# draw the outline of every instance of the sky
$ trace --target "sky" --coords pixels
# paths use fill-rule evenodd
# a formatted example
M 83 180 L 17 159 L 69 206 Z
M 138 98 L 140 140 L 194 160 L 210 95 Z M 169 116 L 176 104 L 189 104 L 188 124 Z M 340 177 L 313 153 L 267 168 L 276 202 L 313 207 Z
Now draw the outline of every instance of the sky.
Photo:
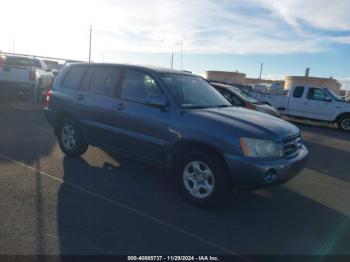
M 171 67 L 171 53 L 174 52 L 174 68 L 181 69 L 181 42 L 183 51 L 182 62 L 184 69 L 201 75 L 205 70 L 219 70 L 244 72 L 249 77 L 259 77 L 260 63 L 264 62 L 263 77 L 271 79 L 282 79 L 287 75 L 303 75 L 308 66 L 312 76 L 333 77 L 342 82 L 344 87 L 350 89 L 350 1 L 345 0 L 204 0 L 85 0 L 13 0 L 1 2 L 0 29 L 0 49 L 4 52 L 14 52 L 88 61 L 89 37 L 89 28 L 92 23 L 92 60 L 98 62 L 114 62 Z

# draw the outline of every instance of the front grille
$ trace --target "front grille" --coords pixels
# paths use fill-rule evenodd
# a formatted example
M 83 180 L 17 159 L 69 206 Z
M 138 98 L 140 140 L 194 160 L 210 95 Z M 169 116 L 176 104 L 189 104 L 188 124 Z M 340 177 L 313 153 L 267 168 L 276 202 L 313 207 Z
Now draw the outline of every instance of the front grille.
M 292 158 L 297 155 L 299 151 L 302 146 L 302 140 L 300 134 L 298 134 L 298 135 L 286 138 L 283 143 L 284 147 L 284 157 L 287 158 Z

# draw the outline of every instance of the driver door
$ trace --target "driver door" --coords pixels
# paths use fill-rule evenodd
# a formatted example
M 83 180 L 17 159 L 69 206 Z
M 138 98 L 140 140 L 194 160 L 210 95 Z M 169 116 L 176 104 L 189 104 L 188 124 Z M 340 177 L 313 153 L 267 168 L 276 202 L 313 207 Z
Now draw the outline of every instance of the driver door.
M 314 119 L 325 120 L 329 120 L 332 115 L 334 105 L 334 101 L 329 97 L 323 89 L 310 87 L 307 94 L 307 104 L 306 113 L 308 117 L 309 118 Z

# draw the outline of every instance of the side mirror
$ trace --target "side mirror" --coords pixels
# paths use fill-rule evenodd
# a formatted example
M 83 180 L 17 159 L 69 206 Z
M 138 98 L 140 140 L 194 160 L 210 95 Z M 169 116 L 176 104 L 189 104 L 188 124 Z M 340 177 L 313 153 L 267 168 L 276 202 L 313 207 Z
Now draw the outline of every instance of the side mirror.
M 332 102 L 331 98 L 327 97 L 323 100 L 326 102 Z
M 146 98 L 146 104 L 151 106 L 159 108 L 163 108 L 164 109 L 167 105 L 167 101 L 165 97 L 163 95 L 149 94 Z

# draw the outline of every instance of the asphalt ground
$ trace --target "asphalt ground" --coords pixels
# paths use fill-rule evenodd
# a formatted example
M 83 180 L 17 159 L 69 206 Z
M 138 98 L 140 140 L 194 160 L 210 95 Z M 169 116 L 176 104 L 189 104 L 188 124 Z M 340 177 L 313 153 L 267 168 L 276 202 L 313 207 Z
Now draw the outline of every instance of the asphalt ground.
M 159 168 L 92 147 L 79 159 L 66 158 L 58 147 L 53 131 L 40 110 L 6 107 L 11 109 L 0 111 L 0 254 L 103 254 L 107 255 L 118 254 L 173 254 L 305 254 L 350 254 L 350 135 L 329 127 L 296 123 L 301 128 L 303 138 L 310 152 L 309 161 L 301 174 L 282 186 L 252 192 L 246 191 L 232 191 L 227 201 L 215 208 L 205 209 L 192 206 L 181 197 L 173 183 Z

